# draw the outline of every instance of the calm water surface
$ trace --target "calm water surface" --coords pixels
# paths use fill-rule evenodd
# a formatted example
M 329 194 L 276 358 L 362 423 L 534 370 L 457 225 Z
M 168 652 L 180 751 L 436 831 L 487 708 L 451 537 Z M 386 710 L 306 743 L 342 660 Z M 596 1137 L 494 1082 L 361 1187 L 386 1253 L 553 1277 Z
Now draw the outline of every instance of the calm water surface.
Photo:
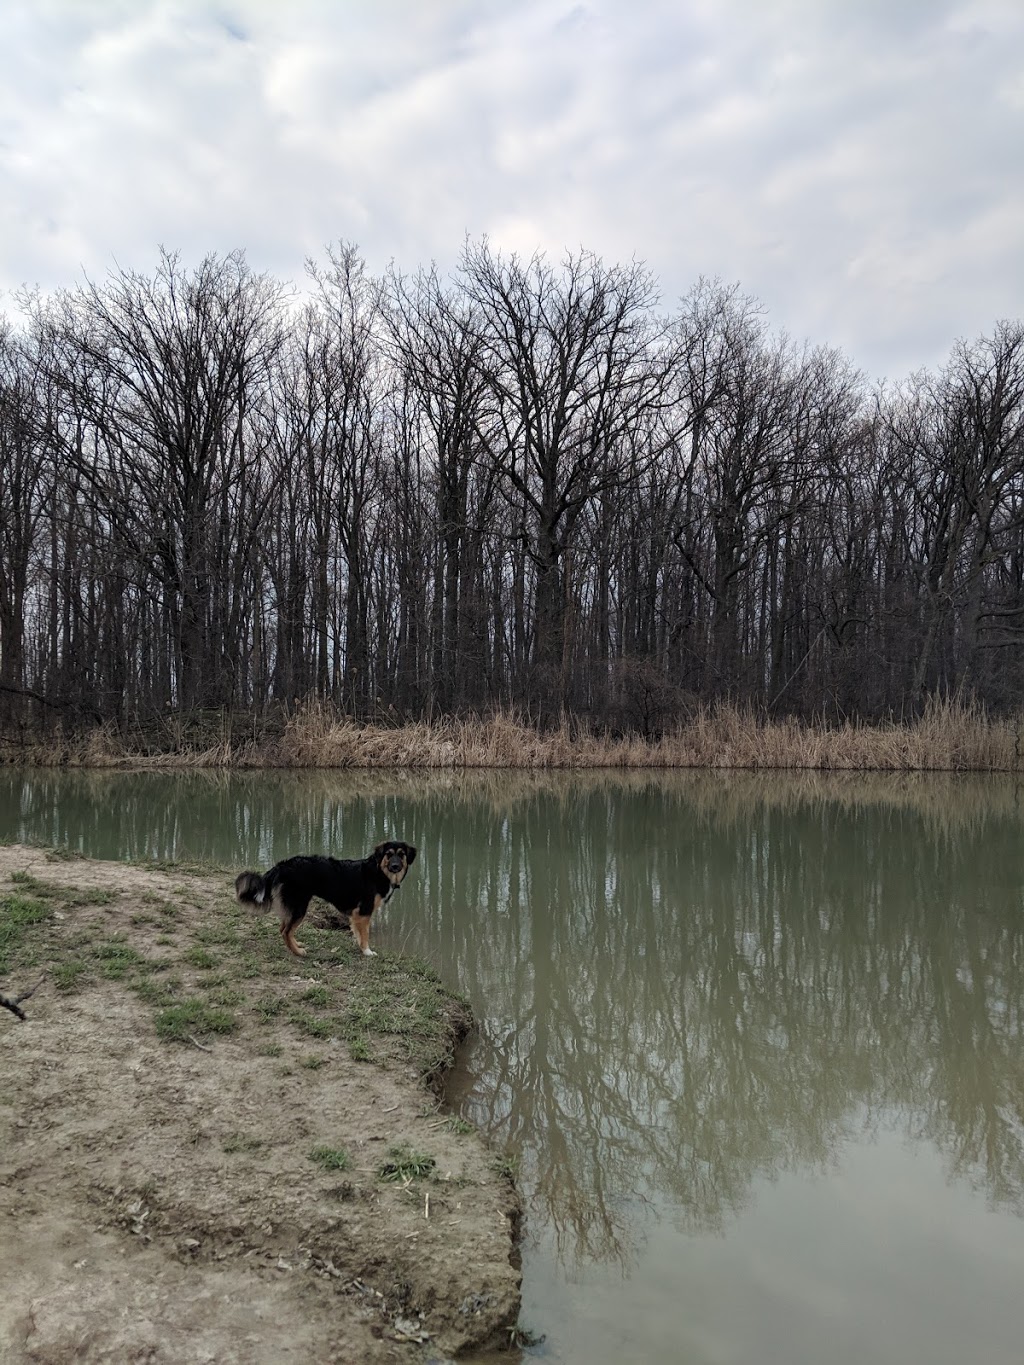
M 547 1361 L 768 1365 L 895 1363 L 1018 1365 L 1024 1355 L 1024 914 L 1024 792 L 1012 778 L 835 779 L 711 774 L 570 778 L 499 775 L 408 780 L 372 775 L 135 775 L 22 773 L 0 770 L 0 836 L 63 845 L 101 858 L 206 858 L 237 869 L 305 850 L 359 855 L 385 832 L 417 843 L 422 856 L 374 935 L 377 947 L 426 956 L 471 1000 L 481 1028 L 451 1088 L 454 1104 L 517 1162 L 528 1210 L 523 1323 L 547 1338 L 536 1354 Z

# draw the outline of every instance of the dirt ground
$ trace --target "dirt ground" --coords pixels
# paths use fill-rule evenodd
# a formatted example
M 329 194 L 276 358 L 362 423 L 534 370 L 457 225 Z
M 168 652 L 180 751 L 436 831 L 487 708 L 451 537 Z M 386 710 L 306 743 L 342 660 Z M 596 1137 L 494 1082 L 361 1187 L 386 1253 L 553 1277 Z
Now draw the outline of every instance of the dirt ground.
M 426 991 L 422 976 L 396 977 L 404 965 L 359 957 L 348 936 L 303 926 L 309 954 L 301 963 L 285 954 L 272 924 L 249 930 L 233 902 L 230 877 L 54 857 L 38 849 L 0 846 L 0 895 L 28 896 L 41 917 L 0 987 L 9 996 L 42 980 L 23 1021 L 0 1009 L 0 1358 L 6 1362 L 304 1363 L 436 1361 L 508 1344 L 519 1306 L 518 1199 L 506 1171 L 474 1132 L 437 1107 L 400 1030 L 385 1039 L 373 1034 L 374 1006 L 353 1014 L 356 992 L 379 981 L 413 996 Z M 228 1002 L 232 1029 L 201 1013 L 174 1038 L 160 1037 L 158 1005 L 198 994 L 206 1003 Z M 402 1147 L 428 1160 L 429 1171 L 382 1178 L 382 1165 Z M 332 1021 L 357 1018 L 367 1032 L 336 1037 Z M 462 1027 L 456 1010 L 444 1025 L 450 1033 Z

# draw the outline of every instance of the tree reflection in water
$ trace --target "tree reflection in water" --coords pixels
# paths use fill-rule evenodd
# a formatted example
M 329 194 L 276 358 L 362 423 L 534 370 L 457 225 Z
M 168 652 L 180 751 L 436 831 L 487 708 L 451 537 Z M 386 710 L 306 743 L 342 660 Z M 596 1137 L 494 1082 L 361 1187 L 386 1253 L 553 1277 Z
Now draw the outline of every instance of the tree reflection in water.
M 481 1027 L 460 1103 L 495 1143 L 518 1153 L 531 1217 L 552 1228 L 564 1261 L 632 1257 L 648 1199 L 693 1230 L 720 1229 L 749 1198 L 755 1183 L 788 1170 L 821 1170 L 839 1162 L 844 1140 L 893 1123 L 942 1150 L 951 1176 L 971 1181 L 994 1203 L 1020 1211 L 1024 1205 L 1024 1064 L 1021 1053 L 1024 851 L 1018 789 L 1015 778 L 759 776 L 736 774 L 436 775 L 408 780 L 381 774 L 184 775 L 8 774 L 0 776 L 0 837 L 33 837 L 100 856 L 212 858 L 231 868 L 305 849 L 356 854 L 388 831 L 420 845 L 417 873 L 383 923 L 384 944 L 429 956 L 472 1003 Z
M 789 1169 L 824 1169 L 838 1160 L 844 1139 L 892 1121 L 943 1151 L 951 1173 L 981 1185 L 992 1201 L 1022 1210 L 1024 1066 L 1021 1055 L 1022 821 L 1012 798 L 986 803 L 981 785 L 942 782 L 911 787 L 904 801 L 870 799 L 872 789 L 706 776 L 624 793 L 612 787 L 576 785 L 559 798 L 540 794 L 501 822 L 474 808 L 462 809 L 432 846 L 426 910 L 483 1022 L 464 1108 L 493 1139 L 521 1153 L 531 1211 L 552 1227 L 563 1259 L 629 1258 L 639 1199 L 652 1197 L 692 1230 L 717 1229 L 748 1200 L 753 1183 Z

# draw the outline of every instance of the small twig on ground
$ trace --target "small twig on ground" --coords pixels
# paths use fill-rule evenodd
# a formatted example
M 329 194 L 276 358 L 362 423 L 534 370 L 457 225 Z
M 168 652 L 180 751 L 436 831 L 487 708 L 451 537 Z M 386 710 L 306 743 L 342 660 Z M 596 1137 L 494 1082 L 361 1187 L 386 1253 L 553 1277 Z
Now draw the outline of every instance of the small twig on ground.
M 27 1017 L 26 1013 L 20 1008 L 21 1003 L 29 999 L 38 989 L 44 978 L 41 978 L 37 984 L 29 990 L 13 998 L 0 994 L 0 1006 L 12 1012 L 21 1021 L 25 1021 Z
M 196 1048 L 207 1053 L 212 1053 L 213 1049 L 199 1042 L 194 1035 L 188 1035 L 188 1041 L 192 1043 Z

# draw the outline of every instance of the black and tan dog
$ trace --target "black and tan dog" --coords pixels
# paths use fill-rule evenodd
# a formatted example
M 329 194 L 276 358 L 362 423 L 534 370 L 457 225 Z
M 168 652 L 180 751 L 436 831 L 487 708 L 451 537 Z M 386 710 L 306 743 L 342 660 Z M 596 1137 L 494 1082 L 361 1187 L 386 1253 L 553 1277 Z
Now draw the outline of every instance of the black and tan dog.
M 257 905 L 272 905 L 281 918 L 281 933 L 288 951 L 300 957 L 307 951 L 295 941 L 294 931 L 305 916 L 311 899 L 316 896 L 328 902 L 349 919 L 352 931 L 363 954 L 369 956 L 376 955 L 369 947 L 369 927 L 372 914 L 399 888 L 418 850 L 404 841 L 384 840 L 365 859 L 339 859 L 316 855 L 291 857 L 278 863 L 262 875 L 252 871 L 242 872 L 236 879 L 236 894 L 240 901 Z

